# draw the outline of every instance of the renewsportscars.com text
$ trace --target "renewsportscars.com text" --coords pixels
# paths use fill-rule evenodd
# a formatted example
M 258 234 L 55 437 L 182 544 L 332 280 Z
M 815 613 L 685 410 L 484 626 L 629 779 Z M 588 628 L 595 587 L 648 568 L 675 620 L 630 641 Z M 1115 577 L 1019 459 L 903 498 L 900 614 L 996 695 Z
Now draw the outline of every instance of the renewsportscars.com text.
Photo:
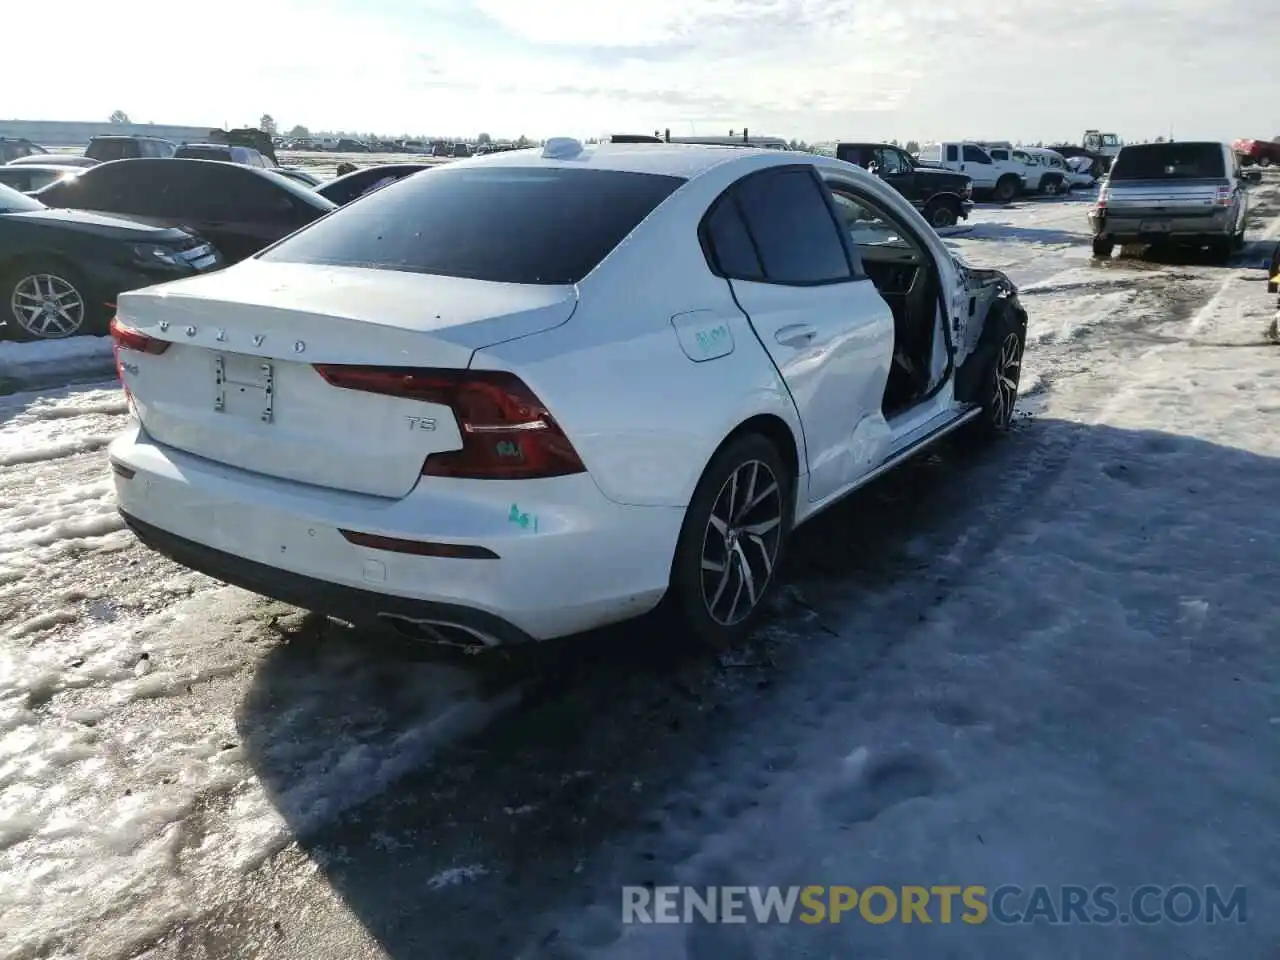
M 815 924 L 849 922 L 871 923 L 1070 924 L 1244 923 L 1248 920 L 1246 888 L 1194 887 L 1186 884 L 1169 886 L 1144 885 L 1125 892 L 1114 886 L 1038 886 L 1027 888 L 1009 884 L 997 887 L 948 885 L 887 887 L 811 886 L 771 887 L 751 886 L 693 887 L 669 886 L 627 886 L 622 891 L 622 918 L 624 923 L 794 923 Z

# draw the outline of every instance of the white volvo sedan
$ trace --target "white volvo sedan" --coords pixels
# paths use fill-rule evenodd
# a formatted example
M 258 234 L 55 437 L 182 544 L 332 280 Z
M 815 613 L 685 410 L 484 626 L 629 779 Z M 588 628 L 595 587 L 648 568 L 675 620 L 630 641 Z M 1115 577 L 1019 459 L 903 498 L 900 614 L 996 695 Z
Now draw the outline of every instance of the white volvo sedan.
M 143 542 L 197 571 L 353 624 L 382 624 L 415 639 L 491 646 L 569 634 L 666 607 L 703 641 L 723 646 L 751 628 L 775 580 L 791 529 L 954 429 L 978 438 L 1006 430 L 1016 397 L 1027 317 L 1005 275 L 964 265 L 896 191 L 856 166 L 821 156 L 726 146 L 582 143 L 559 137 L 542 149 L 494 154 L 439 168 L 388 186 L 225 271 L 121 295 L 113 328 L 119 372 L 138 421 L 109 448 L 120 511 Z

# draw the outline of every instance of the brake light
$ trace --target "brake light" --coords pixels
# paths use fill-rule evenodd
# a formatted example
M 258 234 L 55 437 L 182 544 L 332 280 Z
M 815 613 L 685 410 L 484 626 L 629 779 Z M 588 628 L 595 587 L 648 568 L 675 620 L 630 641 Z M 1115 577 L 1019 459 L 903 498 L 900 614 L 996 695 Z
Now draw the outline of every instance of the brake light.
M 1104 184 L 1099 191 L 1096 203 L 1096 209 L 1100 211 L 1106 209 L 1109 197 L 1109 187 Z
M 1230 206 L 1232 201 L 1232 188 L 1228 185 L 1223 185 L 1217 187 L 1214 205 L 1219 206 Z
M 585 472 L 585 468 L 572 444 L 544 404 L 520 378 L 509 372 L 318 364 L 314 367 L 325 381 L 337 387 L 411 399 L 447 406 L 453 411 L 464 444 L 461 450 L 429 454 L 423 465 L 422 474 L 428 476 L 479 479 L 529 479 L 562 476 Z
M 121 350 L 131 350 L 152 355 L 158 355 L 163 353 L 169 348 L 170 342 L 154 338 L 121 324 L 117 315 L 111 320 L 109 329 L 113 344 L 113 351 L 117 374 L 128 396 L 129 392 L 124 382 L 124 371 L 121 358 Z
M 154 355 L 162 354 L 170 346 L 169 342 L 151 337 L 136 330 L 122 325 L 117 316 L 110 322 L 110 333 L 116 349 L 123 348 Z

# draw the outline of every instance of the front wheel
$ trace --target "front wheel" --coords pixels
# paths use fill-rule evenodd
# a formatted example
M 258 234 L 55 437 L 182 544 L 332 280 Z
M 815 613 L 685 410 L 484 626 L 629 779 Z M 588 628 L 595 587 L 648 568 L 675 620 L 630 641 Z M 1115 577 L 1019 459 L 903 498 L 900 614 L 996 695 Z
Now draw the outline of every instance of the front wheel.
M 0 272 L 0 310 L 5 310 L 6 330 L 11 339 L 19 341 L 62 339 L 83 332 L 89 317 L 89 308 L 84 293 L 85 285 L 74 270 L 64 264 L 48 261 L 31 261 L 18 263 Z
M 979 415 L 962 430 L 962 437 L 972 445 L 984 444 L 1007 433 L 1010 428 L 1018 396 L 1026 330 L 1025 324 L 1014 310 L 1005 307 L 989 319 L 995 326 L 992 331 L 995 347 L 982 378 L 982 386 L 978 398 L 981 405 Z
M 954 226 L 959 220 L 959 206 L 952 200 L 936 200 L 929 202 L 924 211 L 926 219 L 934 229 L 939 229 Z
M 732 441 L 717 453 L 708 466 L 690 502 L 674 556 L 667 608 L 700 643 L 723 650 L 743 638 L 758 620 L 768 596 L 776 586 L 776 573 L 791 528 L 793 480 L 774 444 L 760 434 L 748 434 Z

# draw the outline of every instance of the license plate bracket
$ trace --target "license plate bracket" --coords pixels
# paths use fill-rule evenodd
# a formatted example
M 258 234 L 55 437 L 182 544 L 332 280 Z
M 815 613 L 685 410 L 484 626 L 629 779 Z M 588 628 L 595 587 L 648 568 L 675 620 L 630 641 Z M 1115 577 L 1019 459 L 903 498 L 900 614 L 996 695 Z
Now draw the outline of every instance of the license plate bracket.
M 1140 222 L 1140 232 L 1145 233 L 1168 233 L 1171 229 L 1171 221 L 1166 219 L 1157 219 L 1155 220 L 1145 220 Z
M 216 412 L 251 417 L 270 424 L 274 419 L 275 373 L 273 364 L 261 358 L 219 353 L 214 360 L 214 392 L 213 407 Z

